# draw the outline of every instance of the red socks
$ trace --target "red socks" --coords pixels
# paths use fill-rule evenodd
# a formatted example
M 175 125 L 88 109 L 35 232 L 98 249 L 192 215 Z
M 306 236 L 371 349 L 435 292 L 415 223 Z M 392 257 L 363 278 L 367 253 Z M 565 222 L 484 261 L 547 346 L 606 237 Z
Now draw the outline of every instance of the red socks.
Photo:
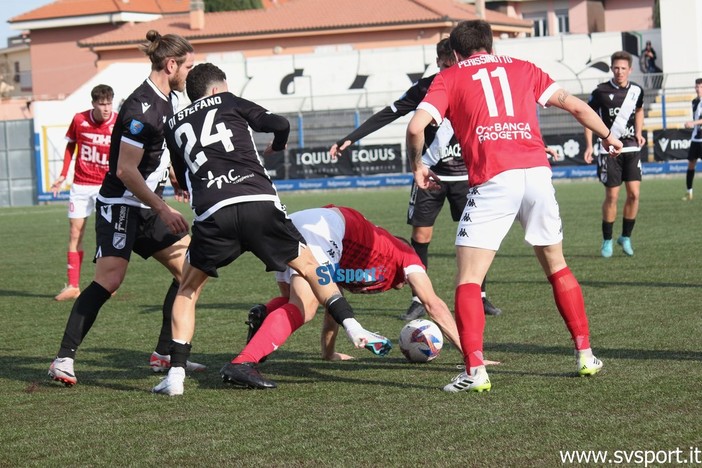
M 556 305 L 572 337 L 576 350 L 590 349 L 588 320 L 585 311 L 584 301 L 581 288 L 577 280 L 568 267 L 566 267 L 548 277 L 549 282 L 551 283 Z
M 83 256 L 83 251 L 74 252 L 68 251 L 67 254 L 67 277 L 69 286 L 80 287 L 80 275 L 81 267 Z
M 485 325 L 485 319 L 483 305 L 481 295 L 481 288 L 479 284 L 471 283 L 460 284 L 456 289 L 455 300 L 455 311 L 457 327 L 467 369 L 484 365 L 483 358 L 483 336 Z
M 289 298 L 280 296 L 282 297 L 277 297 L 272 299 L 267 303 L 265 305 L 267 313 L 269 313 L 281 307 L 289 301 Z
M 263 357 L 267 356 L 284 344 L 287 338 L 304 323 L 301 311 L 293 304 L 287 303 L 282 306 L 268 313 L 261 327 L 239 355 L 234 358 L 231 362 L 235 364 L 247 362 L 251 362 L 258 363 Z

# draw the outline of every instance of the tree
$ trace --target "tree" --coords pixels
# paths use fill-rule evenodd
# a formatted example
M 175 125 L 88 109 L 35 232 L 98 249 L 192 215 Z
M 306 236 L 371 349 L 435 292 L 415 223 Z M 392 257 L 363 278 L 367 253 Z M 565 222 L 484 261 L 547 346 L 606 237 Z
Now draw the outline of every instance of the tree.
M 253 9 L 259 9 L 263 8 L 261 0 L 205 0 L 205 12 L 233 11 Z

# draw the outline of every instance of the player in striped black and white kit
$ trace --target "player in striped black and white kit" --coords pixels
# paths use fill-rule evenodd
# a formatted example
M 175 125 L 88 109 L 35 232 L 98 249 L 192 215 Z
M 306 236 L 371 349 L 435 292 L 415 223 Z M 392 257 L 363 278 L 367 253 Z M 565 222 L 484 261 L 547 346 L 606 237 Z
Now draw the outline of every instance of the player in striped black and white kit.
M 70 387 L 78 382 L 74 372 L 74 359 L 78 348 L 91 328 L 101 308 L 124 281 L 132 251 L 145 258 L 154 257 L 171 273 L 173 279 L 163 304 L 161 330 L 155 352 L 151 355 L 150 364 L 154 371 L 165 370 L 169 365 L 168 349 L 171 338 L 171 312 L 181 275 L 185 252 L 189 242 L 188 223 L 178 211 L 166 204 L 161 195 L 168 176 L 169 160 L 165 152 L 164 123 L 173 112 L 172 91 L 184 90 L 186 77 L 194 62 L 194 51 L 189 42 L 180 36 L 170 34 L 162 36 L 154 29 L 145 34 L 149 43 L 142 47 L 152 64 L 148 78 L 126 99 L 119 112 L 112 134 L 110 148 L 109 169 L 104 178 L 97 200 L 95 272 L 93 281 L 79 296 L 70 313 L 60 348 L 49 369 L 49 377 Z M 205 367 L 191 362 L 192 370 L 201 370 Z
M 702 132 L 700 128 L 702 124 L 702 78 L 695 79 L 695 89 L 697 96 L 692 102 L 692 110 L 693 120 L 684 123 L 685 128 L 691 128 L 692 132 L 688 154 L 688 167 L 686 173 L 686 185 L 687 191 L 683 199 L 685 201 L 692 201 L 693 197 L 693 183 L 697 161 L 702 158 Z
M 166 379 L 152 389 L 155 394 L 183 395 L 186 363 L 195 329 L 195 305 L 208 278 L 218 276 L 217 269 L 229 264 L 249 250 L 264 263 L 268 271 L 283 271 L 290 266 L 309 284 L 316 298 L 344 330 L 356 347 L 365 347 L 376 354 L 385 355 L 391 347 L 387 338 L 367 331 L 355 320 L 353 311 L 335 284 L 320 284 L 315 272 L 319 265 L 307 247 L 304 239 L 287 216 L 271 180 L 265 170 L 253 142 L 252 131 L 273 133 L 274 139 L 263 155 L 285 149 L 289 132 L 289 122 L 283 117 L 269 112 L 257 104 L 234 95 L 228 91 L 225 73 L 213 64 L 203 62 L 189 73 L 186 89 L 192 104 L 174 115 L 167 122 L 166 140 L 179 184 L 190 192 L 191 205 L 195 214 L 192 230 L 192 238 L 183 272 L 183 279 L 173 306 L 171 368 Z M 276 385 L 262 376 L 251 362 L 238 361 L 227 363 L 220 372 L 224 381 L 244 387 L 272 388 Z M 278 321 L 279 326 L 293 331 L 303 323 L 302 303 L 292 301 L 286 305 Z
M 588 103 L 593 110 L 598 113 L 613 135 L 621 140 L 623 148 L 620 156 L 612 157 L 600 141 L 597 145 L 597 173 L 600 180 L 605 187 L 605 198 L 602 205 L 602 230 L 603 240 L 600 253 L 605 258 L 613 256 L 613 228 L 617 213 L 617 203 L 621 184 L 625 183 L 626 199 L 623 210 L 623 224 L 621 234 L 617 240 L 626 255 L 633 256 L 634 252 L 631 242 L 631 237 L 639 207 L 640 187 L 642 178 L 641 157 L 641 149 L 646 142 L 642 134 L 644 117 L 643 106 L 644 91 L 640 85 L 629 81 L 633 60 L 631 55 L 624 51 L 618 51 L 611 56 L 612 79 L 597 86 L 591 95 Z M 593 159 L 592 131 L 585 128 L 586 149 L 584 155 L 585 162 L 590 163 Z

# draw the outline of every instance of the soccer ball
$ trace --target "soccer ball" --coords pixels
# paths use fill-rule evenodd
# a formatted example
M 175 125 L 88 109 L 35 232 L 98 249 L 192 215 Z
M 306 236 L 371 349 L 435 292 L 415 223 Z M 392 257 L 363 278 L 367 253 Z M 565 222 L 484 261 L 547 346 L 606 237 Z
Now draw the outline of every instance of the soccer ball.
M 422 319 L 416 319 L 406 324 L 402 329 L 400 333 L 399 344 L 401 351 L 408 361 L 419 363 L 431 361 L 439 355 L 443 345 L 443 336 L 438 326 L 430 320 Z

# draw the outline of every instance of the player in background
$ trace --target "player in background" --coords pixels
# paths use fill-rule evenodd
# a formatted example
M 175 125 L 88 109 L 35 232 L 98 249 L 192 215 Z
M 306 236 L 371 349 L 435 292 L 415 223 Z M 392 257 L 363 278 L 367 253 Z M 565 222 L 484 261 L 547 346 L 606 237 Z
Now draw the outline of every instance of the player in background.
M 156 350 L 151 357 L 150 364 L 154 371 L 165 370 L 169 365 L 168 351 L 171 338 L 171 311 L 181 277 L 184 256 L 189 242 L 188 223 L 178 211 L 166 204 L 161 195 L 168 176 L 169 160 L 165 152 L 164 127 L 166 118 L 173 114 L 175 104 L 173 91 L 182 91 L 185 86 L 185 79 L 194 62 L 194 53 L 191 44 L 181 36 L 169 34 L 162 36 L 154 29 L 145 34 L 148 43 L 141 47 L 152 63 L 150 75 L 126 100 L 119 111 L 111 138 L 109 167 L 99 192 L 97 203 L 95 272 L 93 281 L 79 296 L 72 308 L 57 355 L 51 364 L 48 373 L 52 379 L 71 387 L 78 382 L 73 368 L 76 351 L 91 328 L 101 308 L 123 282 L 132 251 L 145 258 L 152 256 L 174 276 L 163 304 L 161 330 Z M 191 363 L 192 369 L 205 369 L 202 365 Z
M 693 197 L 693 184 L 695 173 L 696 164 L 698 159 L 702 158 L 702 131 L 700 131 L 700 125 L 702 125 L 702 105 L 700 105 L 702 98 L 702 78 L 695 79 L 695 86 L 696 98 L 692 100 L 692 110 L 693 120 L 684 123 L 684 127 L 692 130 L 690 141 L 690 146 L 688 152 L 688 165 L 686 173 L 686 185 L 687 191 L 685 195 L 682 199 L 685 201 L 692 201 Z
M 633 60 L 630 54 L 620 50 L 611 56 L 612 79 L 597 86 L 590 96 L 588 104 L 598 113 L 613 135 L 621 140 L 624 145 L 620 157 L 612 157 L 604 144 L 600 141 L 597 146 L 597 173 L 600 180 L 605 187 L 605 198 L 602 205 L 602 232 L 603 240 L 600 253 L 605 259 L 613 255 L 613 228 L 617 213 L 617 204 L 621 183 L 625 182 L 626 198 L 623 210 L 623 222 L 621 234 L 617 241 L 626 255 L 633 256 L 634 252 L 631 242 L 631 237 L 639 207 L 640 187 L 642 178 L 641 159 L 641 148 L 646 142 L 642 134 L 644 117 L 643 106 L 644 89 L 637 84 L 629 81 Z M 593 159 L 592 130 L 585 128 L 586 149 L 584 155 L 585 162 L 589 164 Z
M 299 211 L 291 214 L 290 219 L 305 239 L 309 248 L 320 265 L 317 276 L 320 283 L 337 281 L 339 287 L 351 293 L 371 294 L 402 288 L 407 282 L 426 307 L 430 317 L 439 327 L 445 336 L 461 351 L 456 325 L 450 310 L 442 299 L 437 296 L 421 260 L 408 242 L 371 223 L 359 212 L 351 208 L 329 205 L 324 207 Z M 300 324 L 308 323 L 315 315 L 319 304 L 314 295 L 309 283 L 301 279 L 294 270 L 289 268 L 284 272 L 275 273 L 281 295 L 266 303 L 254 306 L 249 312 L 247 345 L 232 362 L 258 364 L 284 343 L 295 330 L 280 325 L 289 303 L 302 304 Z M 335 351 L 335 347 L 338 325 L 329 314 L 325 314 L 321 339 L 321 353 L 324 360 L 347 360 L 353 357 Z M 275 382 L 266 379 L 258 388 L 275 388 Z
M 83 241 L 87 218 L 94 212 L 96 198 L 103 179 L 108 167 L 110 138 L 117 114 L 113 110 L 114 91 L 109 85 L 99 84 L 91 90 L 92 109 L 75 114 L 67 131 L 63 165 L 60 174 L 51 187 L 54 197 L 58 196 L 59 191 L 65 182 L 71 162 L 75 154 L 74 174 L 69 197 L 68 213 L 69 223 L 69 235 L 67 257 L 67 283 L 63 290 L 53 298 L 57 301 L 75 300 L 80 294 L 80 279 L 81 267 L 84 254 Z
M 272 182 L 264 168 L 254 145 L 252 131 L 274 133 L 273 142 L 264 150 L 264 155 L 285 149 L 289 132 L 289 121 L 229 92 L 225 73 L 213 64 L 203 62 L 189 73 L 186 89 L 192 104 L 168 119 L 166 137 L 174 170 L 180 185 L 189 191 L 195 216 L 192 228 L 192 237 L 183 271 L 183 278 L 173 306 L 171 356 L 171 368 L 166 378 L 153 388 L 152 392 L 174 396 L 184 394 L 185 369 L 195 328 L 195 306 L 208 277 L 218 277 L 217 269 L 231 263 L 246 251 L 250 251 L 264 263 L 268 271 L 283 271 L 290 266 L 309 284 L 316 300 L 323 304 L 336 322 L 343 325 L 348 336 L 356 347 L 365 347 L 376 354 L 387 354 L 391 344 L 386 338 L 367 331 L 355 320 L 353 310 L 334 283 L 322 284 L 317 279 L 318 264 L 303 238 L 287 216 Z M 224 381 L 243 386 L 265 387 L 267 382 L 250 362 L 234 362 L 225 364 L 220 373 Z M 277 318 L 277 326 L 291 333 L 302 324 L 302 304 L 294 302 L 286 304 Z
M 492 55 L 493 34 L 489 23 L 482 20 L 460 22 L 450 33 L 450 43 L 459 63 L 439 73 L 409 124 L 407 131 L 407 147 L 416 182 L 421 188 L 432 189 L 436 184 L 433 172 L 421 162 L 424 145 L 424 128 L 433 123 L 440 124 L 445 117 L 449 118 L 459 141 L 470 176 L 471 189 L 456 236 L 458 273 L 455 300 L 455 313 L 466 369 L 443 388 L 446 392 L 473 391 L 489 391 L 491 387 L 483 356 L 483 338 L 485 321 L 480 294 L 480 285 L 502 242 L 516 219 L 525 230 L 525 241 L 531 245 L 551 285 L 557 307 L 570 333 L 575 346 L 577 370 L 580 375 L 592 375 L 603 367 L 590 348 L 588 324 L 581 287 L 564 260 L 562 248 L 562 227 L 548 160 L 545 154 L 535 104 L 556 106 L 569 112 L 582 124 L 602 136 L 605 144 L 612 154 L 618 153 L 622 145 L 587 104 L 562 89 L 544 72 L 533 64 L 510 57 Z
M 425 143 L 423 161 L 442 180 L 439 189 L 432 191 L 422 190 L 413 182 L 411 189 L 406 223 L 412 225 L 411 244 L 428 270 L 428 250 L 433 234 L 433 226 L 446 200 L 448 200 L 453 221 L 458 222 L 465 204 L 468 192 L 468 174 L 461 153 L 460 146 L 456 139 L 449 121 L 445 119 L 439 127 L 429 126 L 425 129 Z M 330 154 L 335 157 L 355 142 L 415 110 L 424 97 L 436 74 L 421 79 L 414 84 L 396 101 L 372 116 L 352 132 L 331 147 Z M 455 64 L 455 58 L 451 49 L 448 38 L 443 38 L 436 46 L 436 62 L 439 69 L 443 70 Z M 421 317 L 426 313 L 419 298 L 415 295 L 409 308 L 401 318 L 408 321 Z M 499 315 L 502 311 L 493 305 L 486 296 L 485 281 L 480 286 L 485 315 Z

